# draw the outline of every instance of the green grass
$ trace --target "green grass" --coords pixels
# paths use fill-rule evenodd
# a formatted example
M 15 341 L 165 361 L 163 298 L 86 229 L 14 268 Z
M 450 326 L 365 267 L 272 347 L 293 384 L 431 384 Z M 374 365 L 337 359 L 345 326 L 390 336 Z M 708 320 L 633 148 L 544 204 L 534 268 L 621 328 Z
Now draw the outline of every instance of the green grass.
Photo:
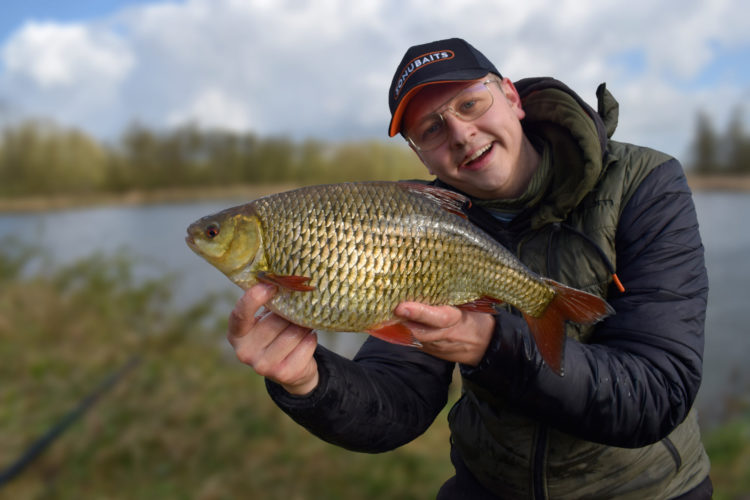
M 170 279 L 138 283 L 132 276 L 130 261 L 124 256 L 96 257 L 61 268 L 52 268 L 23 249 L 7 245 L 0 254 L 0 470 L 8 466 L 35 440 L 71 409 L 104 378 L 137 354 L 143 360 L 25 471 L 0 490 L 0 498 L 26 499 L 137 498 L 198 499 L 260 498 L 265 499 L 434 498 L 437 489 L 452 472 L 448 457 L 448 432 L 444 414 L 422 438 L 394 452 L 378 455 L 356 454 L 322 442 L 291 421 L 268 399 L 262 379 L 236 360 L 224 344 L 225 318 L 232 304 L 214 297 L 183 312 L 171 307 L 169 290 L 176 284 Z M 30 258 L 38 269 L 31 277 L 19 272 Z
M 714 500 L 737 500 L 750 498 L 750 413 L 746 412 L 738 416 L 714 430 L 704 435 L 704 444 L 711 460 L 711 475 L 715 488 Z

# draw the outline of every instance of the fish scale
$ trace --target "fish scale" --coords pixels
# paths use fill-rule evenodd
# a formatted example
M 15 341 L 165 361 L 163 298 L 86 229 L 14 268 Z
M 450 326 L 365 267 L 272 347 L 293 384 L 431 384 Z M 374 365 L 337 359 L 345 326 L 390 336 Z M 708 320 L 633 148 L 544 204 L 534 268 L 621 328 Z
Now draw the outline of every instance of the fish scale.
M 456 193 L 417 183 L 372 182 L 312 186 L 269 196 L 199 219 L 188 228 L 187 244 L 244 289 L 260 280 L 275 284 L 279 290 L 266 306 L 295 324 L 331 331 L 365 331 L 399 343 L 408 343 L 399 331 L 389 329 L 393 324 L 402 325 L 392 312 L 402 301 L 416 301 L 434 305 L 454 305 L 492 313 L 491 302 L 507 302 L 522 311 L 546 361 L 560 374 L 565 320 L 593 323 L 612 311 L 602 299 L 546 279 L 530 271 L 504 247 L 468 221 L 462 211 L 468 200 Z

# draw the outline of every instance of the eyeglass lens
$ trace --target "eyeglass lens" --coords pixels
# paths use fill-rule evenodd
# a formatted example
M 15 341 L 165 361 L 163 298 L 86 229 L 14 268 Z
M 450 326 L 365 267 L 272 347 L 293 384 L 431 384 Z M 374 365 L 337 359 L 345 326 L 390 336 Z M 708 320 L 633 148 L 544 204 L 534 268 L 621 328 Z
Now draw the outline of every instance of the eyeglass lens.
M 478 118 L 487 111 L 493 102 L 493 97 L 485 82 L 465 89 L 455 96 L 442 111 L 437 111 L 429 114 L 408 131 L 408 136 L 412 143 L 420 150 L 428 150 L 439 146 L 447 136 L 447 127 L 445 123 L 444 114 L 450 111 L 458 118 L 463 121 L 471 121 Z

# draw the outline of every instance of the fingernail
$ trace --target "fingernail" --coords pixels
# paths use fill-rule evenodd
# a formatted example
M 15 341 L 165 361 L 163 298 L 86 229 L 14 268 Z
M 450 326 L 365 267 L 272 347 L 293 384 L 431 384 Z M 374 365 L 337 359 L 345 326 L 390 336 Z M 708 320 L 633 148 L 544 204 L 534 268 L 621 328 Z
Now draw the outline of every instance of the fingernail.
M 396 314 L 402 317 L 406 318 L 410 318 L 412 315 L 412 311 L 407 307 L 402 307 L 397 310 Z
M 257 294 L 264 295 L 268 295 L 272 294 L 275 289 L 276 288 L 271 285 L 263 283 L 254 286 L 258 287 L 258 292 L 256 292 Z

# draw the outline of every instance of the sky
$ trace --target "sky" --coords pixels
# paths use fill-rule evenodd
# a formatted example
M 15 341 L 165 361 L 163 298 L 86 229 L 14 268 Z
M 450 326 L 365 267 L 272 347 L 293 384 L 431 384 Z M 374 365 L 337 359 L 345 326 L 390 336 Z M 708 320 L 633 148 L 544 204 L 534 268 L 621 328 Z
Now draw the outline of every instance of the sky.
M 254 132 L 262 136 L 283 135 L 299 140 L 310 138 L 332 140 L 387 139 L 388 111 L 387 90 L 396 67 L 409 46 L 443 38 L 462 37 L 483 52 L 504 75 L 513 79 L 550 75 L 566 83 L 595 108 L 597 86 L 604 81 L 621 106 L 615 139 L 656 148 L 688 161 L 698 110 L 708 113 L 718 131 L 725 127 L 732 112 L 750 103 L 750 2 L 743 0 L 526 0 L 522 2 L 505 0 L 171 0 L 2 0 L 0 20 L 0 127 L 30 118 L 50 119 L 62 126 L 78 127 L 103 140 L 116 139 L 131 124 L 138 123 L 161 130 L 190 123 L 202 127 Z M 750 110 L 744 109 L 746 125 Z

